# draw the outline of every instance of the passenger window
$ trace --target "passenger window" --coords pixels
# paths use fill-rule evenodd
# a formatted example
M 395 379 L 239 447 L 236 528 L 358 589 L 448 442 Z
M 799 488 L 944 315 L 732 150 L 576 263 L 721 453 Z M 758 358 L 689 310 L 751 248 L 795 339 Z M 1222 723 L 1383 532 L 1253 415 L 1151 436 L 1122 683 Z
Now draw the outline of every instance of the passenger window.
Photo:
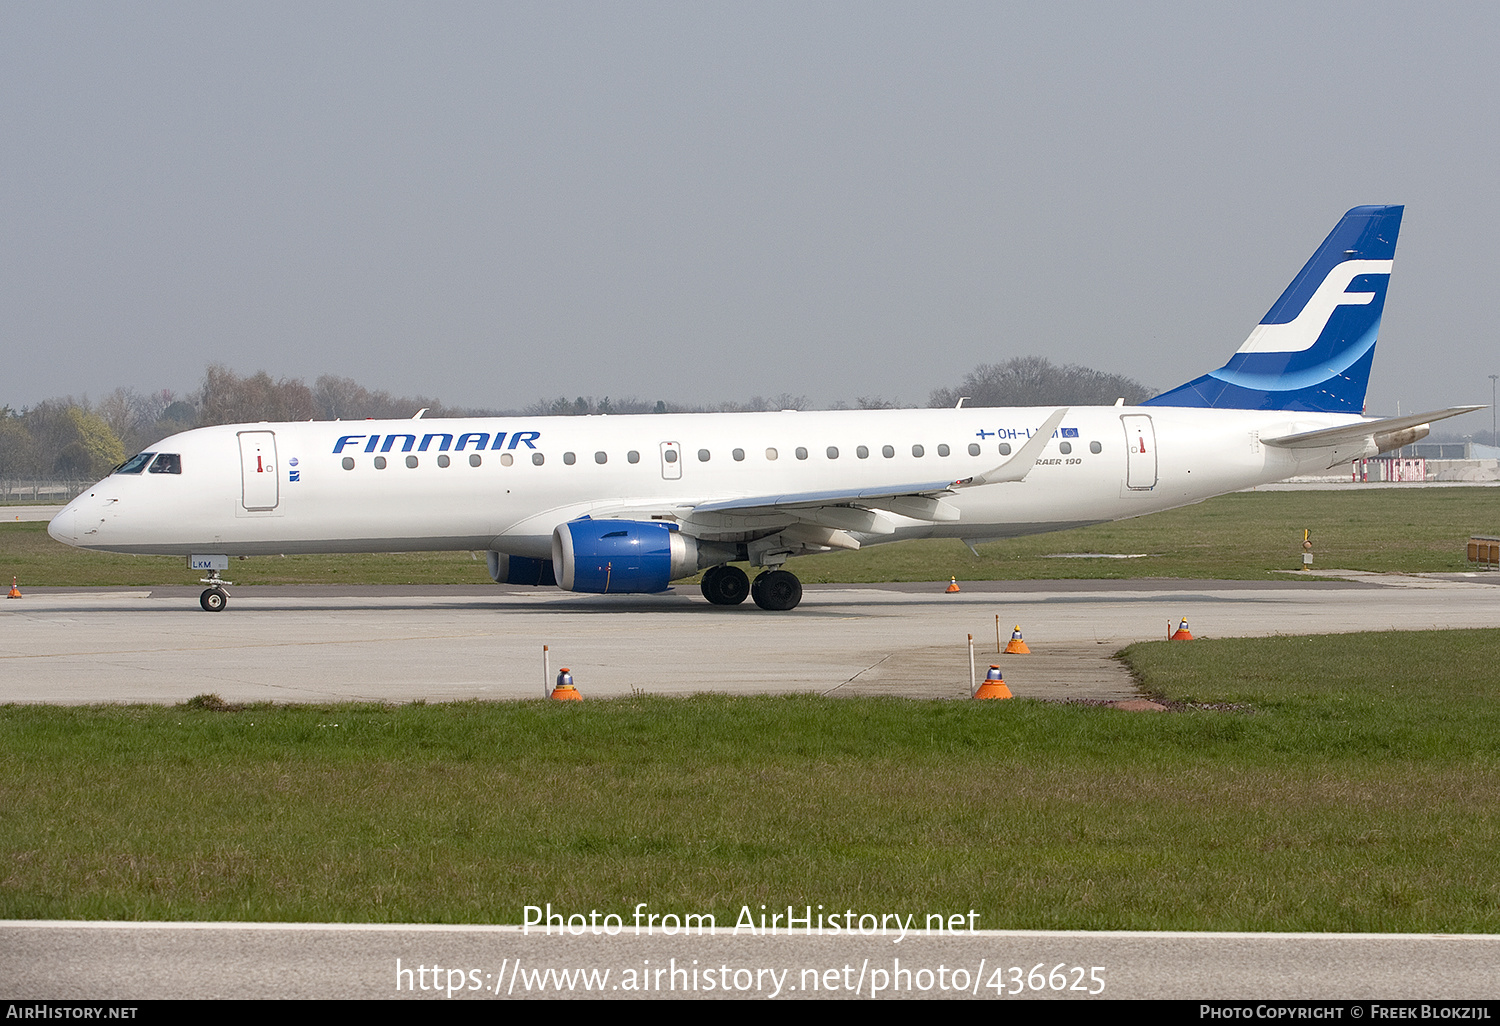
M 711 455 L 709 449 L 699 449 L 697 455 L 700 462 L 709 462 Z
M 419 462 L 417 457 L 413 455 L 408 455 L 405 459 L 405 463 L 407 467 L 413 469 L 417 467 Z
M 970 443 L 967 448 L 968 452 L 970 456 L 979 456 L 981 453 L 981 446 L 977 443 Z
M 536 452 L 532 454 L 532 461 L 534 465 L 540 466 L 544 464 L 545 460 L 544 454 L 540 452 Z
M 387 461 L 384 456 L 376 456 L 373 461 L 375 469 L 380 470 L 386 469 Z
M 1071 443 L 1065 441 L 1060 443 L 1059 450 L 1063 454 L 1070 454 L 1072 450 L 1072 446 Z
M 800 460 L 806 460 L 808 457 L 808 450 L 804 447 L 796 447 L 795 454 L 796 458 Z
M 121 465 L 114 471 L 118 474 L 140 474 L 155 454 L 150 452 L 145 452 L 135 456 Z
M 1010 455 L 1012 450 L 1009 443 L 1000 443 L 999 448 L 999 453 L 1002 455 Z
M 745 451 L 741 448 L 736 448 L 732 450 L 732 456 L 735 461 L 743 461 L 745 458 Z
M 672 449 L 668 449 L 664 451 L 664 458 L 666 463 L 671 464 L 678 462 L 678 454 L 676 450 Z
M 632 450 L 627 453 L 627 461 L 631 464 L 637 464 L 640 460 L 640 455 L 638 451 Z
M 925 456 L 925 448 L 919 444 L 914 444 L 912 447 L 912 455 L 919 458 Z
M 442 454 L 437 457 L 437 463 L 440 468 L 446 468 L 450 466 L 451 461 L 448 455 Z
M 869 455 L 869 450 L 867 446 L 861 445 L 856 448 L 856 454 L 859 459 L 866 459 Z
M 826 451 L 827 458 L 831 460 L 836 460 L 839 456 L 839 451 L 837 447 L 829 446 Z
M 351 457 L 344 457 L 341 462 L 343 468 L 347 471 L 353 470 L 355 466 L 355 460 Z
M 1089 446 L 1090 452 L 1094 454 L 1098 454 L 1102 452 L 1102 447 L 1101 443 L 1097 441 L 1092 441 Z
M 159 455 L 149 468 L 149 472 L 153 474 L 181 474 L 180 454 L 163 453 Z
M 893 446 L 889 445 L 882 446 L 882 454 L 884 458 L 893 458 L 895 451 Z
M 766 448 L 766 459 L 769 461 L 776 461 L 778 458 L 778 451 L 774 448 Z
M 938 456 L 943 457 L 950 455 L 950 447 L 946 444 L 939 444 L 937 451 Z
M 570 451 L 563 454 L 563 461 L 565 464 L 570 466 L 576 464 L 576 455 Z
M 607 463 L 607 454 L 601 450 L 595 453 L 594 457 L 596 464 L 602 465 Z

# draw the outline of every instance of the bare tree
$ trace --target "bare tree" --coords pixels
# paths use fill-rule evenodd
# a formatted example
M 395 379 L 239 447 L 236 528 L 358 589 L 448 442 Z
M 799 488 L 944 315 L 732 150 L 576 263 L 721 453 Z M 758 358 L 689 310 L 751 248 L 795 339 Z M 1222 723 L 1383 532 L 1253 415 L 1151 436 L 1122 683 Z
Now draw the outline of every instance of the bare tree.
M 961 397 L 968 397 L 970 405 L 982 407 L 1062 405 L 1108 405 L 1123 397 L 1127 405 L 1136 405 L 1156 393 L 1134 379 L 1075 365 L 1058 366 L 1041 357 L 1027 355 L 996 364 L 984 364 L 965 374 L 963 382 L 958 388 L 934 390 L 929 401 L 930 407 L 953 407 Z

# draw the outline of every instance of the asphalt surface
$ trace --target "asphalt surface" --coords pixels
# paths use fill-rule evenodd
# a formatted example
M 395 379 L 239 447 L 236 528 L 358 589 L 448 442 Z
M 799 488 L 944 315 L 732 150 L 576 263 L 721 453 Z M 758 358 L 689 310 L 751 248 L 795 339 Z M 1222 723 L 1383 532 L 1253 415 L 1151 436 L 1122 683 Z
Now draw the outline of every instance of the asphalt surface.
M 500 1000 L 574 998 L 966 998 L 986 1000 L 1059 999 L 1295 1000 L 1367 1002 L 1360 1014 L 1346 1007 L 1343 1020 L 1370 1014 L 1368 1004 L 1428 1000 L 1472 1001 L 1496 998 L 1500 936 L 1219 934 L 959 930 L 928 933 L 921 925 L 927 912 L 962 914 L 963 910 L 853 910 L 854 935 L 800 930 L 754 935 L 729 923 L 669 936 L 658 930 L 637 934 L 629 916 L 593 931 L 582 908 L 571 936 L 514 927 L 0 922 L 0 946 L 5 965 L 0 997 L 35 1000 L 203 998 Z M 879 933 L 875 915 L 915 916 L 904 937 L 891 922 Z
M 645 692 L 657 694 L 802 692 L 965 698 L 970 690 L 970 634 L 977 677 L 995 660 L 1016 695 L 1116 700 L 1136 695 L 1128 675 L 1110 656 L 1130 642 L 1163 637 L 1185 617 L 1198 638 L 1490 626 L 1500 622 L 1500 574 L 1414 576 L 1384 575 L 1349 582 L 1291 574 L 1286 582 L 1149 581 L 982 582 L 947 595 L 944 582 L 910 585 L 808 586 L 801 607 L 788 613 L 711 606 L 691 587 L 656 596 L 579 596 L 551 589 L 355 586 L 234 588 L 226 611 L 206 614 L 197 605 L 198 588 L 112 589 L 24 589 L 21 600 L 0 600 L 0 702 L 173 703 L 210 692 L 230 701 L 388 701 L 527 698 L 544 695 L 560 667 L 568 667 L 585 699 Z M 1034 656 L 996 656 L 997 647 L 1018 624 Z

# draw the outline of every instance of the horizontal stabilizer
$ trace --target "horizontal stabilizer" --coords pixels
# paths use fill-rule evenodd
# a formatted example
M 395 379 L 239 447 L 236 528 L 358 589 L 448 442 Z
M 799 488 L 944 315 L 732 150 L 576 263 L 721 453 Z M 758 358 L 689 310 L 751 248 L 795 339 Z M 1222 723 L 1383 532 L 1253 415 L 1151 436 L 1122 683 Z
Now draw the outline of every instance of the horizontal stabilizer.
M 1377 420 L 1369 420 L 1343 426 L 1261 439 L 1262 444 L 1283 448 L 1297 449 L 1326 448 L 1358 443 L 1363 440 L 1427 425 L 1435 421 L 1486 408 L 1480 405 L 1448 408 L 1438 411 Z

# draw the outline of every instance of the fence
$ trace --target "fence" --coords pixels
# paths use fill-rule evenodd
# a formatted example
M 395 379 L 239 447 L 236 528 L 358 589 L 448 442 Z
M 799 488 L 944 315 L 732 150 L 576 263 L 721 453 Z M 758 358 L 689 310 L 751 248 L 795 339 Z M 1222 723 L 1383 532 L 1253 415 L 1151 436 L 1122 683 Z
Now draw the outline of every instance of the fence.
M 92 482 L 88 480 L 66 481 L 39 479 L 0 479 L 0 502 L 9 503 L 64 504 L 79 494 Z
M 1426 460 L 1422 458 L 1375 458 L 1357 461 L 1353 464 L 1353 480 L 1357 482 L 1418 482 L 1426 480 L 1427 473 Z
M 1470 538 L 1466 547 L 1467 560 L 1470 564 L 1489 569 L 1500 569 L 1500 537 L 1475 535 Z

